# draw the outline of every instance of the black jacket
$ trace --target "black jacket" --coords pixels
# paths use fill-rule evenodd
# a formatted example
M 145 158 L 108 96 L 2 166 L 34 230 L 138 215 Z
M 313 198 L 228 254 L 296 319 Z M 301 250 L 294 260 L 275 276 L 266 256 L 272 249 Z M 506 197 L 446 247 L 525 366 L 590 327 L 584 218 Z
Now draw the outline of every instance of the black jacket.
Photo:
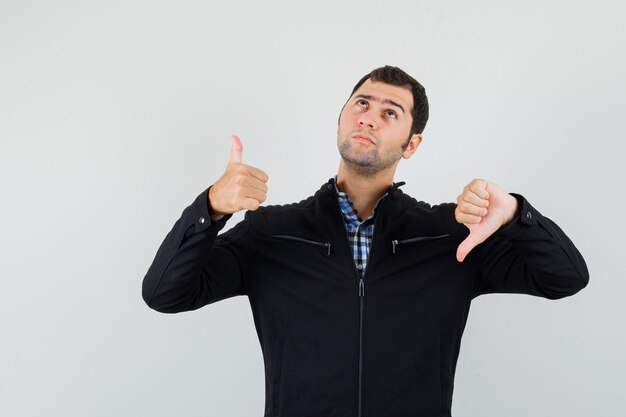
M 374 234 L 364 281 L 360 281 L 350 249 L 332 179 L 311 197 L 296 204 L 262 207 L 246 214 L 244 221 L 217 237 L 229 216 L 219 222 L 212 222 L 208 213 L 206 189 L 181 215 L 163 242 L 143 282 L 143 298 L 152 309 L 168 313 L 193 310 L 228 297 L 248 295 L 264 359 L 266 382 L 266 416 L 383 417 L 450 416 L 455 370 L 462 336 L 472 299 L 484 293 L 521 293 L 556 299 L 574 294 L 588 284 L 588 272 L 583 258 L 561 229 L 531 206 L 523 197 L 512 193 L 520 202 L 520 216 L 473 250 L 461 264 L 455 258 L 457 246 L 468 234 L 467 228 L 454 219 L 455 204 L 428 205 L 405 194 L 394 185 L 377 210 Z

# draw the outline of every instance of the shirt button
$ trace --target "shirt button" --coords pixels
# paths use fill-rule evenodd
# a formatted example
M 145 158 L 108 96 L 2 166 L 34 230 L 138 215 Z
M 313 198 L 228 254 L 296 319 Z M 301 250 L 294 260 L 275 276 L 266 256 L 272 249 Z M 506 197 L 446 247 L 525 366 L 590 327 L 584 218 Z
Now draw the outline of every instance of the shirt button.
M 532 219 L 532 216 L 531 212 L 527 212 L 526 216 L 528 220 Z
M 205 218 L 204 217 L 200 217 L 199 219 L 199 223 L 202 224 L 205 222 Z
M 363 268 L 363 266 L 360 262 L 357 266 L 357 269 L 362 270 Z

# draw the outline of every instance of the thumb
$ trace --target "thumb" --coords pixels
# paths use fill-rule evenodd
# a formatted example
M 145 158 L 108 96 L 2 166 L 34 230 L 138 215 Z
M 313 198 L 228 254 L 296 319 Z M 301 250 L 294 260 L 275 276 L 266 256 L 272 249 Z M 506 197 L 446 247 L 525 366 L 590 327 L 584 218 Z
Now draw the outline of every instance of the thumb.
M 459 245 L 457 249 L 456 257 L 459 262 L 463 262 L 468 253 L 483 241 L 483 240 L 476 236 L 476 234 L 470 232 L 470 233 Z
M 242 156 L 243 146 L 240 139 L 235 135 L 231 135 L 232 144 L 229 163 L 238 162 L 236 163 L 241 163 L 242 161 Z

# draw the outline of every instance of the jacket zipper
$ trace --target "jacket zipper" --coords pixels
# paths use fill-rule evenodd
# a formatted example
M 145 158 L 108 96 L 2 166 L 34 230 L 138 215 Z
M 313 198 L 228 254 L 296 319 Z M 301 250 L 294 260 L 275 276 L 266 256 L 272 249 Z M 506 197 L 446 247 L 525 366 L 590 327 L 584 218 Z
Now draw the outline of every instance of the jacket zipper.
M 418 237 L 401 240 L 392 240 L 392 251 L 394 255 L 396 252 L 396 246 L 403 244 L 405 244 L 423 241 L 427 241 L 434 240 L 447 237 L 450 235 L 448 234 L 441 234 L 443 235 L 432 236 L 428 236 Z
M 374 246 L 376 232 L 379 228 L 378 224 L 381 217 L 381 211 L 388 197 L 387 195 L 380 203 L 377 211 L 376 218 L 374 222 L 374 230 L 372 236 L 372 241 L 368 253 L 365 272 L 362 279 L 359 275 L 359 294 L 360 298 L 359 337 L 359 396 L 358 417 L 362 417 L 363 411 L 362 379 L 363 345 L 363 332 L 364 288 L 364 278 L 370 269 L 370 265 Z
M 331 243 L 325 242 L 319 242 L 288 235 L 272 235 L 272 237 L 285 239 L 297 241 L 325 247 L 327 249 L 326 256 L 330 256 L 331 252 Z
M 364 279 L 359 276 L 359 310 L 360 308 L 359 317 L 359 352 L 358 375 L 358 417 L 362 417 L 362 369 L 363 355 L 362 351 L 363 339 L 363 320 L 364 298 Z M 369 255 L 368 257 L 368 264 L 369 262 Z M 370 250 L 371 253 L 371 247 Z
M 380 203 L 380 205 L 377 210 L 376 218 L 374 222 L 374 231 L 372 235 L 372 242 L 368 252 L 368 257 L 366 263 L 366 269 L 363 278 L 360 275 L 357 269 L 353 258 L 351 258 L 351 263 L 357 276 L 358 282 L 359 312 L 359 347 L 358 370 L 358 392 L 357 417 L 362 417 L 363 413 L 363 409 L 362 404 L 363 400 L 362 387 L 363 363 L 363 322 L 364 300 L 364 278 L 368 272 L 372 256 L 371 255 L 374 244 L 377 226 L 379 222 L 380 214 L 382 208 L 388 197 L 387 195 Z M 343 218 L 343 214 L 338 203 L 337 204 L 337 208 L 339 213 L 339 217 L 344 234 L 349 253 L 353 252 L 349 239 Z

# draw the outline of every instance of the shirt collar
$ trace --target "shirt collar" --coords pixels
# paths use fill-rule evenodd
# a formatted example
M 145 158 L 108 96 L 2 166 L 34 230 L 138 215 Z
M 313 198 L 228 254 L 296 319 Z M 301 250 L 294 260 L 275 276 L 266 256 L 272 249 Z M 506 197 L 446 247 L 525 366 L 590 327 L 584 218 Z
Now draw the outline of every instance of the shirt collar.
M 333 182 L 334 188 L 344 219 L 345 223 L 357 226 L 367 220 L 375 218 L 377 208 L 378 208 L 381 202 L 389 193 L 389 191 L 379 198 L 373 208 L 371 216 L 363 221 L 360 220 L 356 209 L 352 201 L 347 193 L 340 191 L 337 187 L 337 175 L 335 175 L 332 182 Z M 396 182 L 389 190 L 397 188 Z

